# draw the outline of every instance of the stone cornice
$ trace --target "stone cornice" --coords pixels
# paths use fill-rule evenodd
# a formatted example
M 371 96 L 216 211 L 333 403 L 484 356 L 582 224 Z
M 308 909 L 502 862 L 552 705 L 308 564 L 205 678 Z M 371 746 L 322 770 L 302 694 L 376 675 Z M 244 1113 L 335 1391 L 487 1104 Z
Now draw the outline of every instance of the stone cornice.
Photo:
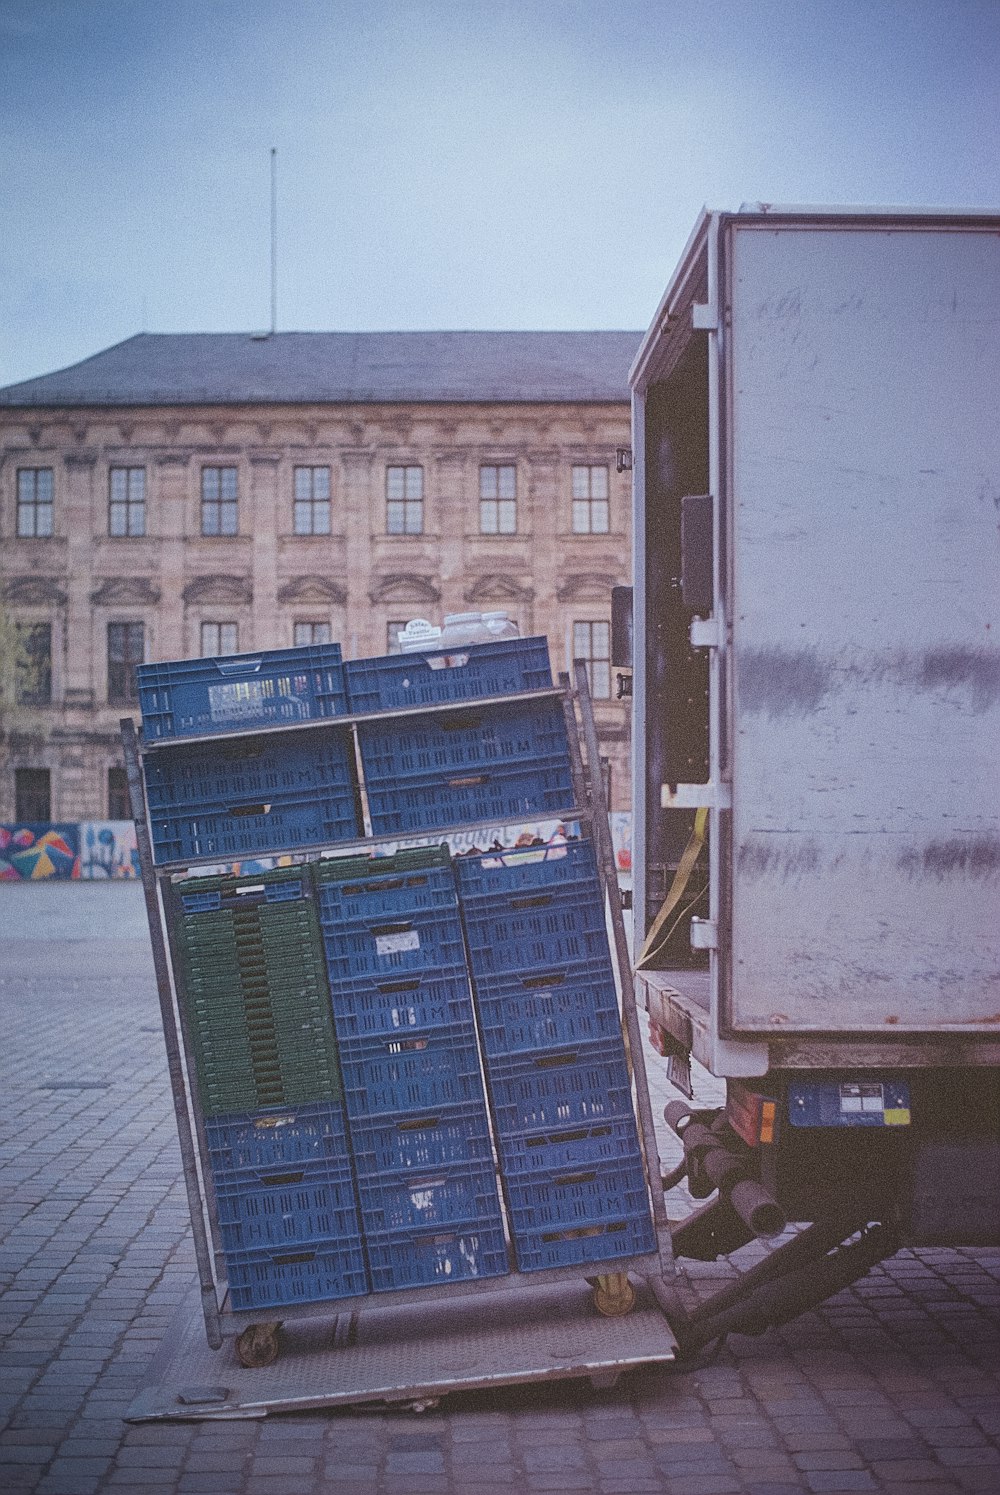
M 46 577 L 34 576 L 21 576 L 12 578 L 5 583 L 3 590 L 4 600 L 11 603 L 26 605 L 49 605 L 64 606 L 68 599 L 68 593 L 59 586 L 55 580 Z
M 494 601 L 531 602 L 535 596 L 535 590 L 518 582 L 516 578 L 504 573 L 488 573 L 480 576 L 464 591 L 463 600 L 468 603 Z
M 90 599 L 93 604 L 103 606 L 140 606 L 156 604 L 160 599 L 162 590 L 149 578 L 140 576 L 136 577 L 111 576 L 104 579 L 90 595 Z
M 599 572 L 568 573 L 564 577 L 555 595 L 560 602 L 593 600 L 594 601 L 608 601 L 611 589 L 617 583 L 614 570 Z
M 369 592 L 370 601 L 374 604 L 391 601 L 409 601 L 436 602 L 440 600 L 440 590 L 429 577 L 408 573 L 396 573 L 376 580 Z
M 183 589 L 182 596 L 185 604 L 220 603 L 249 604 L 252 600 L 253 592 L 251 579 L 247 577 L 237 577 L 227 574 L 209 574 L 192 579 Z
M 278 589 L 277 598 L 278 603 L 324 603 L 344 606 L 347 600 L 347 589 L 329 578 L 317 575 L 302 575 L 287 579 Z

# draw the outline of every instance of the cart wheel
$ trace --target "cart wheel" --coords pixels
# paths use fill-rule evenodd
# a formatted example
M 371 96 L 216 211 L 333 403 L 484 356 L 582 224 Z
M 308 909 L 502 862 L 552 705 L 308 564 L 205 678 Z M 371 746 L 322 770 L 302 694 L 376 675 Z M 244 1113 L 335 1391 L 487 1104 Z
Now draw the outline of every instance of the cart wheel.
M 279 1331 L 281 1327 L 280 1322 L 251 1324 L 235 1341 L 237 1356 L 242 1366 L 249 1368 L 262 1368 L 272 1365 L 277 1361 L 280 1351 Z
M 599 1313 L 607 1317 L 623 1316 L 631 1310 L 635 1302 L 635 1290 L 624 1272 L 597 1277 L 593 1292 L 593 1303 Z

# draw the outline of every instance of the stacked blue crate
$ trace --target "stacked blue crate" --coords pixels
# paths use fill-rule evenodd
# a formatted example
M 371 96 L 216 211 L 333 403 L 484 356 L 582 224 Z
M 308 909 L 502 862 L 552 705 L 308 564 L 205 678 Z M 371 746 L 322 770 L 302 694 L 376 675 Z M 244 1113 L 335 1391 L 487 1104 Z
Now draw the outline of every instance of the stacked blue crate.
M 648 1192 L 636 1128 L 605 922 L 603 894 L 590 842 L 582 841 L 461 858 L 455 864 L 506 1200 L 518 1267 L 524 1272 L 642 1255 L 655 1249 Z
M 231 1308 L 240 1311 L 312 1301 L 342 1299 L 366 1294 L 369 1290 L 343 1105 L 327 1101 L 207 1118 L 205 1125 L 220 1236 L 226 1261 Z
M 353 752 L 349 730 L 331 723 L 348 710 L 340 645 L 331 644 L 217 658 L 165 662 L 138 666 L 138 686 L 145 745 L 157 744 L 157 752 L 147 753 L 144 764 L 154 860 L 160 863 L 216 858 L 222 862 L 356 838 L 360 832 Z M 276 737 L 266 729 L 316 722 L 315 729 Z
M 345 666 L 351 711 L 359 712 L 451 704 L 453 711 L 359 724 L 358 736 L 373 834 L 391 836 L 463 824 L 509 824 L 531 816 L 561 814 L 572 801 L 572 783 L 565 721 L 559 700 L 517 701 L 501 706 L 476 706 L 483 697 L 515 694 L 552 687 L 546 639 L 530 638 L 466 645 L 446 653 L 417 653 L 350 662 Z
M 224 1256 L 231 1308 L 245 1311 L 363 1295 L 369 1291 L 334 1033 L 310 876 L 295 868 L 246 876 L 187 879 L 173 889 L 170 937 L 177 967 L 184 971 L 181 996 L 192 1062 L 198 1077 L 218 1235 Z M 356 837 L 359 831 L 353 751 L 348 729 L 331 724 L 348 710 L 340 647 L 334 644 L 140 666 L 137 678 L 146 752 L 143 764 L 154 860 L 184 862 L 207 858 L 224 861 Z M 275 735 L 270 729 L 304 725 L 304 731 Z
M 347 708 L 341 645 L 333 643 L 252 653 L 138 665 L 137 680 L 145 743 L 258 730 L 343 715 Z
M 454 880 L 446 847 L 403 852 L 388 858 L 355 858 L 317 863 L 315 875 L 365 1241 L 373 1291 L 503 1275 L 509 1270 Z

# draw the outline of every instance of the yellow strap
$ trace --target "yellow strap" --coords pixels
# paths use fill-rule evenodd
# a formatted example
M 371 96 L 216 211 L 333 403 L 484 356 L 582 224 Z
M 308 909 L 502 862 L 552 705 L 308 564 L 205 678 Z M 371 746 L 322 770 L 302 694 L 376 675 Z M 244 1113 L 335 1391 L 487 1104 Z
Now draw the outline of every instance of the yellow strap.
M 635 964 L 635 970 L 643 969 L 650 957 L 657 939 L 666 921 L 681 899 L 705 840 L 708 820 L 708 811 L 706 807 L 701 807 L 696 810 L 693 833 L 684 851 L 675 873 L 671 886 L 662 906 L 648 933 L 641 952 Z

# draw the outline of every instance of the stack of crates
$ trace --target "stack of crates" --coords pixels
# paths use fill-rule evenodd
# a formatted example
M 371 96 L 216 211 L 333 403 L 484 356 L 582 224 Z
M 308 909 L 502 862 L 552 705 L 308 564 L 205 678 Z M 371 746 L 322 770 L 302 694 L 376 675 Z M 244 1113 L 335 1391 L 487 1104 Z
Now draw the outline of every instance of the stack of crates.
M 603 892 L 589 841 L 577 841 L 461 858 L 455 863 L 505 1195 L 518 1268 L 525 1272 L 645 1254 L 656 1249 L 648 1194 L 637 1134 L 606 929 Z
M 183 1023 L 204 1119 L 211 1189 L 233 1308 L 249 1309 L 363 1294 L 368 1290 L 333 1024 L 311 878 L 302 869 L 284 869 L 249 878 L 191 878 L 175 885 L 169 913 Z M 332 721 L 348 711 L 340 646 L 332 644 L 226 657 L 147 664 L 137 670 L 145 752 L 143 763 L 154 861 L 179 863 L 208 858 L 226 862 L 358 836 L 358 798 L 350 734 Z M 275 735 L 270 729 L 304 725 L 304 730 Z
M 380 1291 L 503 1275 L 509 1270 L 455 883 L 447 847 L 402 851 L 391 857 L 321 861 L 314 869 L 372 1290 Z
M 449 703 L 460 709 L 426 716 L 416 713 L 390 721 L 359 724 L 358 735 L 372 830 L 376 836 L 395 836 L 462 824 L 506 824 L 539 814 L 560 815 L 572 802 L 572 781 L 562 704 L 555 699 L 476 707 L 476 699 L 552 687 L 546 639 L 530 638 L 471 645 L 446 653 L 411 654 L 348 662 L 345 673 L 352 712 L 387 711 Z
M 232 1308 L 240 1310 L 364 1295 L 369 1291 L 342 1103 L 327 1101 L 206 1118 L 205 1127 L 220 1235 L 225 1256 Z
M 183 1022 L 195 1063 L 220 1235 L 234 1309 L 364 1294 L 367 1284 L 334 1030 L 313 888 L 306 868 L 282 868 L 251 877 L 206 877 L 176 884 L 171 923 L 172 941 L 183 978 L 179 986 Z
M 161 863 L 210 858 L 231 862 L 280 849 L 295 850 L 359 836 L 358 796 L 349 730 L 320 723 L 346 713 L 347 702 L 340 645 L 328 644 L 247 655 L 142 665 L 137 671 L 145 743 L 159 746 L 144 759 L 154 860 Z M 279 737 L 259 734 L 265 729 L 316 721 L 316 728 Z M 208 734 L 217 739 L 209 744 L 195 740 Z

